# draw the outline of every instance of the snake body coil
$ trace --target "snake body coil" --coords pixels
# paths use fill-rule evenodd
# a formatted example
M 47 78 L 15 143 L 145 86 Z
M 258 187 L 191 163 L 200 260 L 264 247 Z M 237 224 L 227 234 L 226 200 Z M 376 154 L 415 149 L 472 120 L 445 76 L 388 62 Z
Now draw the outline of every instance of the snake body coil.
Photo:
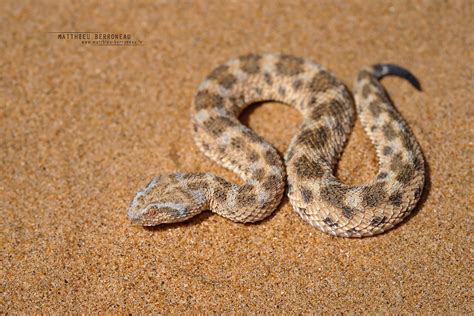
M 129 220 L 145 226 L 183 221 L 205 210 L 209 210 L 237 222 L 257 222 L 270 215 L 281 201 L 287 180 L 289 201 L 303 220 L 329 234 L 347 237 L 358 237 L 374 235 L 390 229 L 408 215 L 419 199 L 424 185 L 424 160 L 419 146 L 407 124 L 392 104 L 378 79 L 386 75 L 397 75 L 405 78 L 419 89 L 419 84 L 409 72 L 395 65 L 378 65 L 366 68 L 358 74 L 353 90 L 356 107 L 348 89 L 325 68 L 311 61 L 295 56 L 276 54 L 243 56 L 229 61 L 215 69 L 198 88 L 193 103 L 192 121 L 195 141 L 204 154 L 221 165 L 235 172 L 245 181 L 244 185 L 233 184 L 212 173 L 176 173 L 156 177 L 141 191 L 136 194 L 128 211 Z M 250 129 L 239 122 L 238 117 L 242 110 L 251 103 L 271 100 L 285 103 L 297 109 L 303 115 L 303 121 L 297 134 L 293 138 L 285 157 L 286 170 L 275 149 Z M 375 179 L 367 185 L 353 186 L 343 184 L 334 175 L 334 170 L 352 128 L 355 117 L 355 108 L 367 134 L 375 147 L 379 163 L 379 171 Z

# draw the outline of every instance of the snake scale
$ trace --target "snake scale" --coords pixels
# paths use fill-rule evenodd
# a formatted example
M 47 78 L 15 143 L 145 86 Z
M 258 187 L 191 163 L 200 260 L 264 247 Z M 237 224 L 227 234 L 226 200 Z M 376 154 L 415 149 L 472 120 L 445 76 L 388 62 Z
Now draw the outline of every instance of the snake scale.
M 303 220 L 331 235 L 347 237 L 359 237 L 375 235 L 391 229 L 408 215 L 419 200 L 424 184 L 424 160 L 420 147 L 406 122 L 395 108 L 379 80 L 385 75 L 396 75 L 406 79 L 419 89 L 419 83 L 411 73 L 397 65 L 383 64 L 367 67 L 360 71 L 355 81 L 352 97 L 346 86 L 324 67 L 304 58 L 282 54 L 250 54 L 229 61 L 217 67 L 200 85 L 194 96 L 192 108 L 193 137 L 201 151 L 212 160 L 238 174 L 244 181 L 243 185 L 234 184 L 212 173 L 174 173 L 156 177 L 142 190 L 137 193 L 128 210 L 128 217 L 132 222 L 145 226 L 184 221 L 207 209 L 236 222 L 257 222 L 269 216 L 280 203 L 286 187 L 290 203 Z M 290 105 L 302 114 L 303 121 L 297 133 L 292 139 L 283 163 L 277 151 L 262 138 L 238 120 L 239 115 L 245 107 L 252 103 L 271 100 Z M 376 177 L 370 184 L 356 186 L 343 184 L 333 174 L 352 128 L 357 113 L 366 133 L 375 147 L 380 169 Z

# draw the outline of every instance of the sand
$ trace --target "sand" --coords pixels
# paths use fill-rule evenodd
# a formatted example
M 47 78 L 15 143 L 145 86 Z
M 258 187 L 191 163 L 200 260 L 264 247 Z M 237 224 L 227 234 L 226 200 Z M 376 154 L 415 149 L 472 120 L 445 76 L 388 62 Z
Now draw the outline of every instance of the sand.
M 0 147 L 1 264 L 0 311 L 13 313 L 64 312 L 212 312 L 364 312 L 473 313 L 472 206 L 473 28 L 473 1 L 378 1 L 159 1 L 155 2 L 97 1 L 0 1 Z M 383 83 L 424 149 L 429 173 L 422 199 L 413 216 L 392 231 L 374 238 L 350 239 L 330 237 L 302 221 L 285 198 L 272 217 L 256 225 L 237 224 L 207 212 L 187 222 L 148 229 L 131 225 L 125 214 L 133 195 L 156 175 L 176 171 L 210 171 L 237 182 L 237 176 L 204 157 L 192 140 L 188 110 L 196 87 L 217 64 L 242 54 L 268 51 L 290 53 L 315 60 L 330 69 L 349 86 L 362 66 L 379 62 L 397 63 L 413 71 L 424 86 L 421 94 L 400 78 L 386 78 Z M 252 107 L 241 116 L 243 121 L 284 153 L 302 118 L 296 111 L 275 102 Z M 339 166 L 338 176 L 347 183 L 365 183 L 374 177 L 378 165 L 373 148 L 357 122 Z M 93 46 L 77 40 L 62 40 L 51 32 L 80 31 L 126 33 L 143 42 L 140 46 L 123 47 Z

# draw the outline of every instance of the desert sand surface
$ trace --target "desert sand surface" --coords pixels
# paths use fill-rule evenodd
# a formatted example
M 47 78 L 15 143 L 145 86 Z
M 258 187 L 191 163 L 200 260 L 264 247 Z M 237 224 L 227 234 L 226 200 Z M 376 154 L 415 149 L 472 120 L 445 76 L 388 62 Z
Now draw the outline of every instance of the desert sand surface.
M 0 8 L 0 153 L 1 260 L 0 311 L 4 313 L 75 312 L 168 313 L 230 312 L 255 313 L 391 312 L 473 314 L 472 219 L 473 19 L 473 1 L 369 1 L 100 1 L 1 1 Z M 272 216 L 258 224 L 242 225 L 208 212 L 183 223 L 147 228 L 132 225 L 125 214 L 132 197 L 156 175 L 178 171 L 213 172 L 238 183 L 237 176 L 203 156 L 192 139 L 189 110 L 196 87 L 214 67 L 231 58 L 254 52 L 281 52 L 309 58 L 329 68 L 350 87 L 360 68 L 383 61 L 398 64 L 414 72 L 424 88 L 420 93 L 402 79 L 391 77 L 382 81 L 395 104 L 409 124 L 424 151 L 429 176 L 421 200 L 413 215 L 395 229 L 376 237 L 357 239 L 332 238 L 302 221 L 285 198 Z M 246 109 L 240 119 L 284 154 L 301 121 L 300 113 L 280 103 L 266 103 Z M 336 173 L 345 183 L 360 184 L 371 181 L 378 169 L 374 149 L 357 121 Z M 94 46 L 75 39 L 59 39 L 56 32 L 123 32 L 142 42 L 136 46 Z

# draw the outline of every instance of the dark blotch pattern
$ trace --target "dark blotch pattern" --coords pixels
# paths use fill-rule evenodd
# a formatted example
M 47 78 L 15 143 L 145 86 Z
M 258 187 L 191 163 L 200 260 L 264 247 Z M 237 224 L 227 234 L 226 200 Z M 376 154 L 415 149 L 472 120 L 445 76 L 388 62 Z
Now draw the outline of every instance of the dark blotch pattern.
M 313 97 L 308 105 L 315 108 L 311 111 L 310 117 L 314 120 L 317 121 L 324 117 L 326 117 L 331 116 L 332 112 L 331 107 L 331 103 L 325 103 L 318 105 L 316 103 L 317 98 Z
M 300 144 L 310 148 L 315 149 L 321 151 L 326 146 L 328 139 L 328 131 L 326 127 L 323 126 L 316 129 L 307 129 L 301 132 L 296 141 L 297 144 Z
M 231 188 L 231 184 L 221 178 L 216 178 L 217 184 L 215 189 L 213 193 L 213 198 L 217 200 L 217 202 L 221 203 L 225 203 L 227 199 L 227 194 L 226 194 Z
M 374 117 L 378 117 L 381 113 L 382 111 L 382 107 L 381 103 L 380 103 L 376 101 L 372 101 L 369 105 L 369 109 L 371 113 Z
M 313 120 L 317 121 L 324 117 L 329 117 L 338 122 L 345 121 L 348 116 L 349 118 L 348 110 L 346 106 L 340 101 L 336 99 L 330 101 L 322 104 L 316 104 L 316 98 L 312 98 L 310 102 L 309 106 L 314 106 L 314 108 L 311 112 L 310 116 Z
M 337 80 L 327 72 L 326 71 L 322 71 L 314 76 L 312 80 L 309 85 L 309 87 L 312 91 L 317 92 L 322 92 L 339 85 Z
M 221 65 L 216 68 L 209 74 L 207 78 L 212 80 L 216 80 L 219 81 L 220 79 L 228 74 L 228 71 L 229 67 L 225 65 Z
M 286 91 L 284 87 L 279 87 L 278 92 L 283 98 L 286 94 Z
M 347 218 L 348 219 L 352 219 L 354 212 L 354 210 L 349 207 L 344 207 L 343 206 L 342 211 L 343 216 Z
M 258 153 L 256 151 L 253 150 L 251 151 L 250 152 L 247 157 L 250 163 L 258 161 L 259 157 Z
M 332 218 L 328 217 L 326 217 L 323 221 L 325 224 L 331 227 L 337 227 L 338 225 Z
M 368 207 L 374 207 L 380 204 L 386 198 L 387 194 L 385 190 L 385 183 L 381 182 L 380 182 L 373 185 L 364 187 L 362 194 L 363 203 Z
M 389 146 L 385 146 L 383 149 L 383 155 L 387 156 L 392 154 L 393 153 L 393 149 Z
M 264 76 L 264 80 L 267 84 L 271 86 L 273 85 L 273 81 L 272 77 L 269 73 L 265 73 Z
M 229 89 L 237 82 L 237 78 L 229 72 L 229 67 L 225 65 L 221 65 L 212 71 L 208 78 L 209 79 L 217 81 L 221 85 L 228 89 Z
M 222 108 L 224 105 L 224 99 L 220 96 L 216 94 L 208 92 L 207 90 L 198 92 L 195 98 L 195 107 L 197 111 L 202 110 L 200 109 L 217 108 Z
M 251 206 L 255 204 L 256 202 L 256 196 L 254 192 L 254 186 L 250 185 L 245 185 L 243 186 L 242 186 L 237 194 L 236 199 L 237 205 L 241 207 Z
M 280 59 L 276 65 L 277 72 L 283 75 L 288 76 L 293 76 L 303 72 L 304 59 L 300 57 L 298 57 L 287 55 L 282 55 Z
M 249 74 L 255 74 L 259 72 L 260 70 L 260 62 L 261 56 L 253 54 L 249 54 L 249 55 L 242 56 L 239 58 L 241 70 Z
M 389 123 L 388 123 L 383 126 L 383 132 L 388 141 L 392 140 L 397 137 L 397 133 L 396 132 L 393 128 Z
M 221 135 L 227 128 L 234 127 L 238 124 L 237 123 L 226 117 L 211 117 L 203 123 L 206 129 L 213 135 L 217 137 Z
M 281 181 L 281 178 L 276 175 L 271 175 L 266 179 L 262 185 L 263 187 L 266 191 L 270 191 L 275 190 L 276 187 L 278 187 Z
M 395 172 L 397 172 L 402 168 L 403 164 L 402 154 L 400 153 L 398 153 L 393 156 L 393 157 L 390 164 L 390 169 Z
M 357 79 L 359 81 L 366 79 L 370 81 L 372 76 L 369 72 L 365 71 L 360 71 L 362 72 L 359 72 Z
M 304 156 L 299 157 L 294 164 L 296 171 L 297 176 L 303 179 L 317 179 L 321 178 L 324 174 L 324 172 L 320 165 L 315 162 L 316 161 L 311 160 L 306 156 L 302 155 Z
M 227 75 L 219 81 L 220 85 L 227 89 L 229 89 L 237 82 L 237 78 L 234 75 L 230 74 L 228 75 Z
M 335 127 L 333 129 L 334 134 L 339 137 L 342 137 L 346 134 L 346 130 L 343 125 L 339 122 L 337 122 Z
M 362 89 L 362 94 L 363 98 L 368 98 L 368 97 L 370 93 L 371 92 L 370 87 L 369 85 L 364 85 Z
M 303 83 L 302 80 L 298 80 L 300 79 L 293 81 L 292 85 L 294 90 L 294 91 L 298 91 L 301 87 Z
M 275 151 L 271 150 L 269 150 L 265 152 L 264 157 L 265 160 L 269 165 L 274 166 L 278 166 L 280 163 L 280 159 L 278 155 Z
M 396 180 L 404 184 L 406 184 L 411 181 L 415 173 L 415 171 L 412 165 L 405 165 L 401 171 L 400 174 L 397 175 Z
M 256 169 L 253 173 L 253 174 L 252 178 L 257 181 L 261 181 L 263 178 L 265 174 L 265 170 L 262 168 L 258 168 L 260 169 Z
M 243 150 L 241 149 L 245 148 L 245 141 L 240 137 L 235 137 L 231 139 L 230 145 L 236 149 Z
M 313 195 L 311 191 L 307 188 L 301 188 L 301 190 L 300 191 L 304 202 L 308 204 L 309 203 L 313 200 Z
M 346 206 L 345 204 L 345 200 L 346 196 L 349 191 L 349 187 L 338 184 L 334 184 L 336 185 L 331 185 L 324 187 L 321 188 L 320 192 L 321 198 L 330 204 L 335 206 L 339 208 L 342 208 Z
M 371 220 L 370 225 L 375 226 L 379 226 L 385 223 L 386 221 L 386 217 L 384 216 L 382 217 L 380 216 L 376 216 Z
M 402 197 L 401 193 L 397 192 L 396 192 L 392 194 L 391 194 L 389 198 L 389 203 L 397 207 L 399 207 L 401 205 L 402 201 Z
M 386 110 L 387 115 L 388 115 L 391 120 L 398 121 L 400 120 L 400 116 L 399 115 L 393 107 L 387 107 Z

